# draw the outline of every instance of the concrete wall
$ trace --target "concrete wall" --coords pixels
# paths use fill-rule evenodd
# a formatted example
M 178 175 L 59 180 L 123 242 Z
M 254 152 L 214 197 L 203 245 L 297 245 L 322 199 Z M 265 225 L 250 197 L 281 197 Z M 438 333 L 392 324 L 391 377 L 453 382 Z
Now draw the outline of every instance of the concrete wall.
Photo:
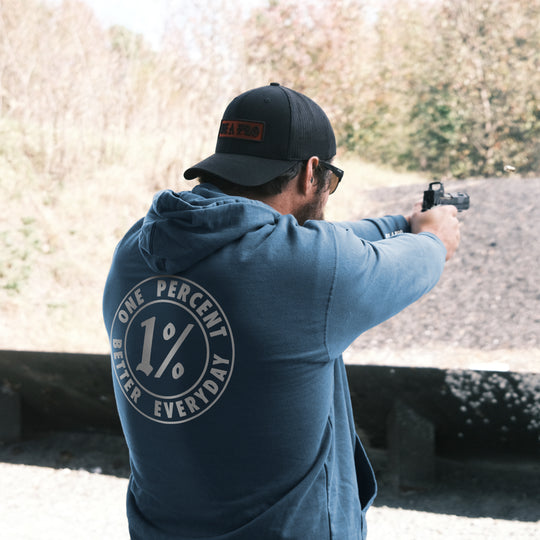
M 538 455 L 540 444 L 540 373 L 525 373 L 443 370 L 428 368 L 405 368 L 401 367 L 348 365 L 347 369 L 356 422 L 369 447 L 387 448 L 389 434 L 393 428 L 388 423 L 390 418 L 396 418 L 395 409 L 403 408 L 412 413 L 401 418 L 418 418 L 434 427 L 436 453 L 477 452 L 512 452 Z M 17 351 L 0 351 L 0 385 L 3 389 L 3 412 L 5 428 L 9 409 L 5 403 L 13 403 L 14 395 L 20 404 L 20 421 L 23 432 L 38 429 L 94 430 L 119 431 L 120 427 L 115 406 L 108 355 L 102 355 Z
M 0 351 L 0 383 L 20 396 L 22 427 L 23 432 L 38 429 L 50 429 L 83 430 L 90 429 L 119 430 L 120 426 L 116 411 L 111 378 L 109 355 L 76 354 L 18 351 Z
M 377 447 L 387 446 L 387 420 L 396 404 L 401 404 L 434 425 L 437 453 L 475 452 L 484 453 L 513 452 L 540 456 L 540 373 L 524 373 L 375 366 L 348 365 L 347 369 L 356 421 L 369 438 L 372 446 Z

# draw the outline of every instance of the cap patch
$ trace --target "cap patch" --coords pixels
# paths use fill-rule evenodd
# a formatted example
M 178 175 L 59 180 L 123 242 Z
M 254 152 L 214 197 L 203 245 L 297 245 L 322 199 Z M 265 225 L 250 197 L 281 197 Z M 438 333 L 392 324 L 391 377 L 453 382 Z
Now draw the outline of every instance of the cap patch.
M 231 138 L 261 142 L 264 137 L 264 123 L 261 122 L 226 120 L 222 120 L 218 138 Z

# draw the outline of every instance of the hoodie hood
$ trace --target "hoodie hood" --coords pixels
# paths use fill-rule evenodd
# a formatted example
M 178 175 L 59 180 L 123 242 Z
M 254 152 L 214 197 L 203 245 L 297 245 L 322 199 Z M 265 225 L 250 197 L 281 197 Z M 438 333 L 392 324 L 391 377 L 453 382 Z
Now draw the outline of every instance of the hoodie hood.
M 154 271 L 174 274 L 187 269 L 226 245 L 239 239 L 249 232 L 257 230 L 266 225 L 276 223 L 280 214 L 269 206 L 261 202 L 226 195 L 213 185 L 202 184 L 189 191 L 178 193 L 168 190 L 156 194 L 151 207 L 143 221 L 139 239 L 139 249 L 146 262 Z

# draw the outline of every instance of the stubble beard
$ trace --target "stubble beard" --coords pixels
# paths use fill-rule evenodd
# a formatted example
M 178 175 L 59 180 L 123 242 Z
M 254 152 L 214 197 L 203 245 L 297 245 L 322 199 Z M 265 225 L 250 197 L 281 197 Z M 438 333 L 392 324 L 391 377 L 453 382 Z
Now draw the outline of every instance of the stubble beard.
M 305 222 L 309 220 L 324 220 L 324 204 L 322 198 L 318 198 L 317 200 L 309 203 L 307 203 L 297 210 L 294 215 L 300 225 L 304 225 Z

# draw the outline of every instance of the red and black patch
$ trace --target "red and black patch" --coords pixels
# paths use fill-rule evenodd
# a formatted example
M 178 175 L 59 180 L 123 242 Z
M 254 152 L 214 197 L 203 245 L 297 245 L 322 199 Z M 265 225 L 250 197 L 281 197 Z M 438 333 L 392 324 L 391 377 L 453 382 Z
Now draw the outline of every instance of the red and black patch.
M 219 133 L 219 138 L 231 138 L 261 142 L 264 137 L 264 123 L 260 122 L 229 120 L 222 120 Z

